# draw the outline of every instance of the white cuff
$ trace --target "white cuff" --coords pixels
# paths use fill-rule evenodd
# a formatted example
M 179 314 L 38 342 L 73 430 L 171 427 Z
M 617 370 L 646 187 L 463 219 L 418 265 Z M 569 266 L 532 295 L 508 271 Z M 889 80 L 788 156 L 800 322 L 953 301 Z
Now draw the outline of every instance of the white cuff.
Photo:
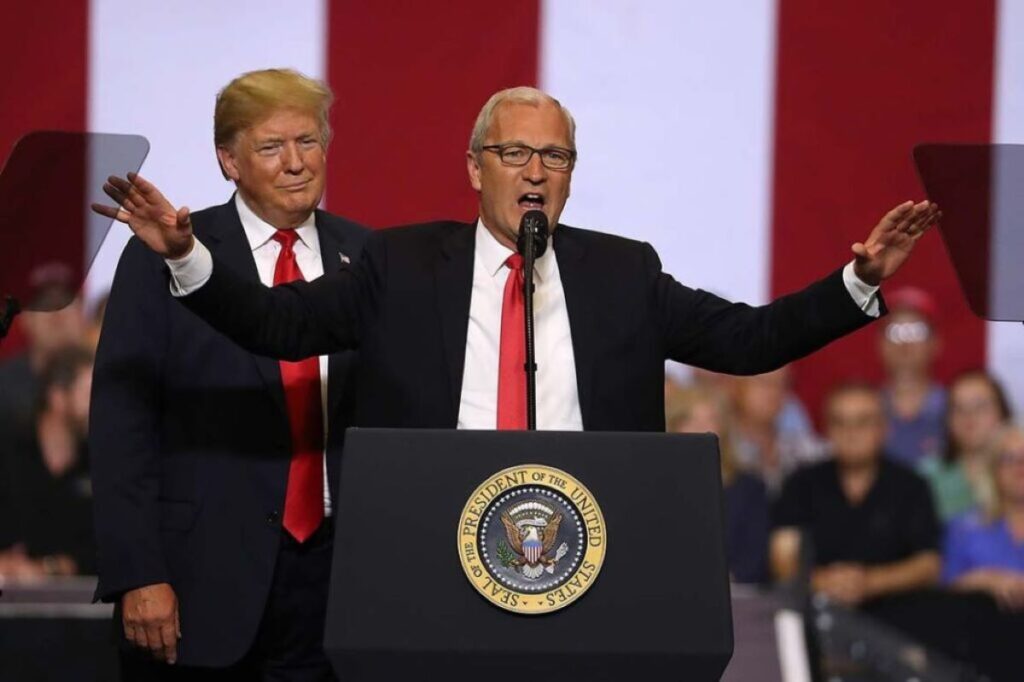
M 189 253 L 178 259 L 164 259 L 171 273 L 170 286 L 171 294 L 175 297 L 181 297 L 189 295 L 204 285 L 212 275 L 213 267 L 212 257 L 209 251 L 198 239 L 193 238 L 193 247 Z
M 853 260 L 843 268 L 843 280 L 847 290 L 859 308 L 866 314 L 872 317 L 879 317 L 880 311 L 878 296 L 879 287 L 867 284 L 855 274 Z

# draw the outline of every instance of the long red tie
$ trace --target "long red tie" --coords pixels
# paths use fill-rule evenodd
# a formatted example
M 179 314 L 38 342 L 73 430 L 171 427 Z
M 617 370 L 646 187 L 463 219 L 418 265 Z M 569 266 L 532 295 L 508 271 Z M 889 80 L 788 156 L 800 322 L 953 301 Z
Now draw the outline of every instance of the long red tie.
M 323 419 L 321 399 L 321 383 L 318 357 L 313 357 L 297 362 L 280 361 L 280 369 L 290 426 L 292 451 L 286 493 L 283 526 L 300 543 L 308 539 L 322 523 L 324 509 L 323 484 Z M 274 286 L 305 279 L 297 263 L 293 247 L 298 237 L 294 230 L 278 230 L 273 237 L 281 246 L 274 273 Z
M 523 259 L 520 254 L 513 254 L 505 261 L 510 270 L 505 286 L 503 297 L 499 359 L 497 426 L 498 430 L 525 430 L 527 426 L 526 406 L 525 341 L 525 316 Z

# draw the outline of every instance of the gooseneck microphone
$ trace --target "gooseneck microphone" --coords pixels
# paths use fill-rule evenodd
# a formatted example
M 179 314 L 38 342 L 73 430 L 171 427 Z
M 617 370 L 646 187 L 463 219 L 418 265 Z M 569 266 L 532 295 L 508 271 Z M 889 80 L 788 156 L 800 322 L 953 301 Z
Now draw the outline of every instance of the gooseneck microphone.
M 533 300 L 534 285 L 533 276 L 535 259 L 543 255 L 547 246 L 549 229 L 547 216 L 540 210 L 531 210 L 522 215 L 517 241 L 517 250 L 524 258 L 524 275 L 525 339 L 526 361 L 524 368 L 527 382 L 527 430 L 536 430 L 536 371 Z

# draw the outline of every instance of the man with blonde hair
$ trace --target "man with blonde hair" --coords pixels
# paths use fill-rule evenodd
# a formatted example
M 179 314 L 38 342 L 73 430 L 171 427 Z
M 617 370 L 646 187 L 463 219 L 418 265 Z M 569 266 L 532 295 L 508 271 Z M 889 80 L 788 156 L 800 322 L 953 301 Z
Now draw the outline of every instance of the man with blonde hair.
M 114 602 L 123 645 L 122 665 L 126 678 L 240 678 L 333 679 L 321 645 L 332 549 L 331 514 L 341 437 L 348 422 L 348 375 L 352 359 L 347 352 L 281 363 L 243 350 L 179 305 L 160 303 L 159 292 L 167 290 L 167 273 L 164 261 L 134 238 L 122 254 L 109 300 L 96 363 L 91 431 L 99 568 L 98 598 Z M 325 84 L 289 70 L 269 69 L 240 75 L 217 95 L 214 119 L 215 152 L 224 176 L 237 190 L 228 203 L 191 214 L 191 225 L 226 268 L 255 287 L 315 278 L 339 269 L 358 255 L 365 237 L 363 227 L 316 209 L 323 195 L 331 93 Z M 127 183 L 112 177 L 105 190 L 130 207 Z

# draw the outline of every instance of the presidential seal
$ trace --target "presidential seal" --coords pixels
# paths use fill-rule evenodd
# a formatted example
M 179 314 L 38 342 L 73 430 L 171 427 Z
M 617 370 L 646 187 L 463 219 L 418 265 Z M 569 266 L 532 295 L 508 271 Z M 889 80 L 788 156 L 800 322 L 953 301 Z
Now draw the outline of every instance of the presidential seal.
M 564 608 L 580 597 L 594 582 L 603 562 L 607 541 L 604 518 L 594 497 L 584 485 L 566 472 L 544 465 L 522 465 L 501 471 L 486 480 L 472 493 L 462 513 L 458 535 L 458 552 L 467 578 L 486 599 L 503 609 L 522 614 L 541 614 Z

